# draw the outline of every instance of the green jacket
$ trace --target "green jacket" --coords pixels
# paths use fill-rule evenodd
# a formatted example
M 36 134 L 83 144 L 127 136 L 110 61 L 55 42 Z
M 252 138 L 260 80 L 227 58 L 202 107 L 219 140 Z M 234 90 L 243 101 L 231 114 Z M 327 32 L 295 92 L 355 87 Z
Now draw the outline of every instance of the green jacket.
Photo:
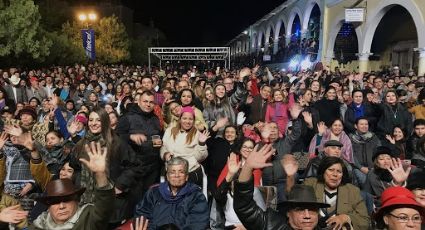
M 347 183 L 347 184 L 338 186 L 337 209 L 337 214 L 345 214 L 349 216 L 354 229 L 368 229 L 370 218 L 368 215 L 365 203 L 361 197 L 359 188 L 351 184 Z M 316 197 L 318 202 L 324 202 L 324 184 L 319 182 L 318 182 L 316 178 L 308 178 L 304 180 L 304 185 L 308 185 L 314 187 Z
M 84 230 L 103 230 L 107 228 L 108 222 L 110 216 L 113 212 L 114 204 L 114 192 L 111 184 L 107 186 L 96 190 L 95 191 L 95 198 L 94 204 L 88 204 L 81 207 L 77 210 L 77 212 L 70 220 L 76 217 L 75 215 L 80 214 L 76 220 L 75 224 L 69 223 L 74 221 L 69 221 L 63 225 L 68 225 L 73 227 L 67 228 L 61 228 L 61 229 Z M 47 212 L 43 212 L 29 227 L 29 229 L 57 229 L 62 226 L 54 226 L 55 224 L 49 216 Z

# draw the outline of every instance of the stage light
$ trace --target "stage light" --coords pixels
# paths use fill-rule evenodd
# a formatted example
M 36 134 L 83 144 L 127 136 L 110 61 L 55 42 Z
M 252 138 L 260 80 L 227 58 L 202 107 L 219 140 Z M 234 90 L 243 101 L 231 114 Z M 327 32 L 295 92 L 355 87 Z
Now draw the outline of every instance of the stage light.
M 292 58 L 290 61 L 289 65 L 288 66 L 289 68 L 293 70 L 297 68 L 299 63 L 298 64 L 298 60 L 296 58 Z
M 306 70 L 311 68 L 312 64 L 312 61 L 311 63 L 309 59 L 308 61 L 308 57 L 306 58 L 302 61 L 301 61 L 300 65 L 302 70 Z

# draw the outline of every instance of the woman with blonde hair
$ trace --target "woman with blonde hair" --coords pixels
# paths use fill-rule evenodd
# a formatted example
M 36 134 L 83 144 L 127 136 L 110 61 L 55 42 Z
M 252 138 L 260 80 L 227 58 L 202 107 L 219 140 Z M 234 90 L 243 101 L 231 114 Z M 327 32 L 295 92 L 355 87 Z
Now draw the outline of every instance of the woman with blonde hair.
M 178 123 L 175 127 L 170 127 L 166 129 L 163 138 L 163 145 L 160 151 L 160 155 L 163 160 L 167 162 L 174 157 L 181 157 L 185 159 L 189 162 L 189 181 L 202 187 L 203 181 L 203 175 L 200 163 L 206 159 L 208 155 L 206 141 L 209 137 L 209 132 L 206 130 L 202 133 L 195 128 L 195 113 L 192 107 L 187 106 L 182 108 Z

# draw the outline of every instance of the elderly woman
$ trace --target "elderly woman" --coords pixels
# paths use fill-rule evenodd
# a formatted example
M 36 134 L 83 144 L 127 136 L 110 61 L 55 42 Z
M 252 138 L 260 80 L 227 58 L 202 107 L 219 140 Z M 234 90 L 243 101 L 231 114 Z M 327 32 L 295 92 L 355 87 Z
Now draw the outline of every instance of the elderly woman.
M 417 230 L 424 229 L 421 226 L 422 222 L 425 212 L 424 208 L 416 201 L 413 193 L 407 189 L 403 187 L 398 186 L 386 189 L 382 194 L 381 198 L 382 206 L 374 216 L 378 229 L 382 229 L 382 228 L 390 230 L 408 229 Z
M 209 132 L 206 130 L 202 133 L 197 130 L 195 126 L 195 113 L 192 107 L 183 107 L 180 114 L 179 122 L 176 127 L 169 127 L 165 132 L 163 138 L 163 145 L 160 151 L 161 158 L 165 161 L 169 161 L 172 157 L 179 156 L 185 159 L 189 162 L 189 181 L 202 187 L 203 175 L 200 163 L 205 160 L 208 155 L 206 141 L 209 137 Z
M 356 229 L 367 229 L 369 225 L 369 218 L 366 206 L 360 194 L 359 188 L 349 183 L 350 180 L 347 169 L 342 159 L 335 157 L 325 157 L 319 166 L 317 178 L 306 178 L 303 184 L 311 186 L 314 188 L 318 203 L 319 202 L 323 202 L 329 204 L 329 208 L 320 208 L 319 226 L 323 228 L 333 226 L 336 230 L 339 227 L 348 226 L 352 226 Z M 295 158 L 287 158 L 282 163 L 284 169 L 287 175 L 287 187 L 286 191 L 290 191 L 295 181 L 294 176 L 298 168 Z M 288 170 L 288 168 L 292 168 L 292 170 Z
M 332 121 L 329 130 L 322 121 L 318 125 L 318 134 L 316 134 L 310 142 L 309 153 L 315 153 L 323 151 L 324 145 L 327 141 L 332 140 L 336 140 L 344 144 L 341 150 L 342 154 L 342 158 L 348 162 L 354 163 L 352 145 L 351 141 L 348 135 L 343 131 L 344 127 L 343 123 L 341 119 L 337 119 Z

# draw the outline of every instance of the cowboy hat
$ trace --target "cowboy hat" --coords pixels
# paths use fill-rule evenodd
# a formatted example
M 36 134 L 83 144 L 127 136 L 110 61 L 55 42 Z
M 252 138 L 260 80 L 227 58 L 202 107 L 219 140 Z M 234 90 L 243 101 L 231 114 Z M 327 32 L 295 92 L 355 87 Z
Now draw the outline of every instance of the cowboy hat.
M 322 208 L 326 208 L 330 207 L 330 205 L 325 203 L 318 202 L 316 197 L 314 191 L 313 187 L 305 185 L 294 185 L 288 195 L 288 199 L 286 201 L 282 201 L 284 206 L 288 206 L 291 208 L 289 209 L 296 207 L 309 207 Z
M 85 192 L 86 188 L 80 188 L 78 189 L 70 179 L 56 179 L 58 180 L 53 180 L 48 183 L 46 187 L 46 195 L 38 198 L 36 198 L 36 200 L 45 204 L 48 205 L 54 204 L 66 201 L 74 200 Z
M 9 79 L 12 84 L 14 85 L 18 85 L 21 80 L 20 77 L 19 77 L 15 75 L 11 75 L 13 76 Z

